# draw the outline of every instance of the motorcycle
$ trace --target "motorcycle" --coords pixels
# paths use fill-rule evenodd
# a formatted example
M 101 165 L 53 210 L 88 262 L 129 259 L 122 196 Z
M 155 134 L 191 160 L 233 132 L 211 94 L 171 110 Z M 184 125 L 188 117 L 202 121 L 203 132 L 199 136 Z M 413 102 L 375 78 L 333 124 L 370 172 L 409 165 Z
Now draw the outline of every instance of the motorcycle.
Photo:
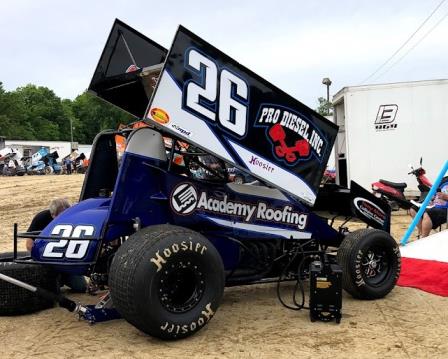
M 400 208 L 407 210 L 411 208 L 413 204 L 405 198 L 404 191 L 407 186 L 407 183 L 397 183 L 381 179 L 377 182 L 372 183 L 372 190 L 375 196 L 382 198 L 388 202 L 393 210 L 397 210 Z M 418 188 L 420 192 L 420 196 L 419 201 L 423 201 L 430 189 L 432 184 L 425 175 L 426 173 L 422 166 L 422 158 L 420 158 L 420 168 L 415 169 L 410 165 L 411 170 L 407 175 L 413 175 L 416 177 L 418 184 Z
M 336 183 L 336 169 L 332 168 L 332 169 L 327 168 L 324 172 L 321 182 L 321 185 L 323 185 L 331 183 L 333 184 Z

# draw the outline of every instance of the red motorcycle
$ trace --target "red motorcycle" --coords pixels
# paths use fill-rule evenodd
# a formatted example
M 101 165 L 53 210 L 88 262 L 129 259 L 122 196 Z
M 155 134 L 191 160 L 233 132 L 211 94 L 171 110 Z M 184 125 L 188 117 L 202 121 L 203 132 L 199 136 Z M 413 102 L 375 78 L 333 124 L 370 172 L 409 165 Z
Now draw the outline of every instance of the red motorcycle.
M 397 210 L 401 208 L 408 210 L 412 207 L 412 203 L 405 198 L 404 191 L 407 186 L 407 183 L 397 183 L 381 179 L 378 182 L 372 183 L 372 190 L 376 197 L 382 198 L 388 202 L 393 210 Z M 416 177 L 418 184 L 418 188 L 420 191 L 420 202 L 424 199 L 431 188 L 432 184 L 426 176 L 425 177 L 426 171 L 422 167 L 422 158 L 420 158 L 420 167 L 416 169 L 411 166 L 411 171 L 407 175 L 413 175 Z

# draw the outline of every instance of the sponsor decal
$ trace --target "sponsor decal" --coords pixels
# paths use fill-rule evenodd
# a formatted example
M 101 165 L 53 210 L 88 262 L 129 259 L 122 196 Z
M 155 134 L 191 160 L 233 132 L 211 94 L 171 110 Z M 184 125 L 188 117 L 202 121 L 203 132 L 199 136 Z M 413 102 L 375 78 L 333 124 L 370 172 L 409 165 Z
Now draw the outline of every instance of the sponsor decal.
M 274 172 L 275 168 L 270 165 L 269 163 L 262 160 L 257 157 L 258 156 L 251 155 L 251 159 L 249 160 L 249 164 L 253 164 L 251 165 L 257 166 L 270 173 Z
M 176 124 L 171 124 L 171 127 L 182 135 L 185 136 L 190 137 L 192 135 L 191 131 L 187 130 Z
M 169 123 L 170 119 L 170 118 L 167 112 L 162 109 L 158 108 L 153 108 L 150 110 L 150 114 L 153 120 L 159 123 L 164 125 Z
M 273 151 L 277 159 L 285 161 L 289 165 L 295 165 L 301 160 L 307 160 L 312 154 L 320 160 L 325 152 L 326 142 L 316 127 L 302 115 L 282 106 L 268 104 L 260 107 L 256 121 L 254 126 L 262 126 L 267 128 L 267 136 L 273 147 Z
M 361 197 L 356 197 L 353 201 L 355 206 L 361 214 L 370 219 L 378 223 L 383 226 L 386 218 L 386 214 L 382 209 L 372 202 L 368 200 Z
M 186 215 L 194 211 L 196 207 L 198 200 L 198 195 L 196 190 L 194 186 L 188 183 L 182 183 L 175 188 L 171 196 L 171 205 L 175 212 L 182 215 Z
M 211 303 L 208 303 L 205 307 L 201 312 L 201 314 L 198 319 L 191 322 L 192 323 L 182 325 L 170 322 L 166 322 L 160 326 L 160 329 L 169 333 L 180 334 L 178 333 L 184 334 L 190 332 L 194 332 L 197 328 L 201 327 L 208 322 L 212 318 L 215 313 L 211 307 Z
M 140 69 L 139 67 L 134 64 L 130 65 L 126 70 L 126 73 L 134 72 Z
M 165 248 L 161 251 L 157 251 L 154 256 L 150 260 L 156 267 L 158 273 L 167 262 L 171 255 L 181 252 L 189 251 L 198 253 L 202 255 L 207 251 L 207 247 L 198 242 L 194 242 L 190 240 L 191 241 L 183 241 L 179 243 L 174 243 L 170 246 Z
M 359 250 L 356 256 L 355 261 L 355 285 L 358 287 L 362 287 L 366 285 L 365 280 L 364 282 L 362 267 L 361 268 L 362 260 L 364 254 L 362 250 Z
M 213 196 L 204 191 L 199 193 L 190 183 L 182 183 L 173 190 L 171 197 L 171 204 L 174 211 L 181 215 L 191 214 L 194 210 L 210 212 L 221 215 L 230 215 L 240 217 L 245 222 L 252 222 L 256 220 L 279 223 L 289 225 L 293 225 L 300 229 L 305 229 L 307 221 L 307 214 L 295 211 L 292 206 L 286 205 L 278 208 L 272 207 L 266 202 L 260 201 L 255 204 L 246 202 L 230 200 L 226 194 L 220 197 Z
M 378 131 L 383 131 L 392 130 L 397 128 L 397 123 L 395 121 L 396 115 L 398 111 L 398 106 L 395 104 L 391 104 L 387 105 L 380 105 L 375 122 L 375 129 Z
M 325 277 L 318 277 L 316 283 L 316 288 L 327 289 L 331 287 L 332 285 L 332 283 Z

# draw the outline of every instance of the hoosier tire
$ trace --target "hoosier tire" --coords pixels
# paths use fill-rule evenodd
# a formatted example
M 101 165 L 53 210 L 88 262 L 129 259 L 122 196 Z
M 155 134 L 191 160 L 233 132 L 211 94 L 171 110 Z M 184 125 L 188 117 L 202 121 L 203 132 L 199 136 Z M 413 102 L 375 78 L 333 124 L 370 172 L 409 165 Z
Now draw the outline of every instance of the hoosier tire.
M 401 266 L 401 258 L 398 245 L 392 237 L 386 232 L 376 229 L 367 228 L 355 231 L 346 236 L 338 250 L 337 259 L 343 270 L 343 288 L 354 297 L 360 299 L 377 299 L 386 296 L 394 287 L 399 277 Z
M 145 333 L 165 340 L 178 339 L 192 335 L 206 325 L 217 310 L 223 294 L 225 279 L 221 257 L 212 244 L 202 235 L 186 228 L 169 225 L 157 225 L 145 228 L 132 235 L 118 250 L 112 262 L 109 275 L 109 285 L 114 306 L 126 320 Z
M 39 296 L 27 290 L 2 280 L 0 280 L 0 316 L 8 316 L 26 314 L 53 307 L 54 303 Z M 59 291 L 56 274 L 46 267 L 38 265 L 13 263 L 13 253 L 0 253 L 0 273 L 34 286 L 43 288 L 53 292 Z M 18 257 L 26 256 L 28 252 L 19 252 Z

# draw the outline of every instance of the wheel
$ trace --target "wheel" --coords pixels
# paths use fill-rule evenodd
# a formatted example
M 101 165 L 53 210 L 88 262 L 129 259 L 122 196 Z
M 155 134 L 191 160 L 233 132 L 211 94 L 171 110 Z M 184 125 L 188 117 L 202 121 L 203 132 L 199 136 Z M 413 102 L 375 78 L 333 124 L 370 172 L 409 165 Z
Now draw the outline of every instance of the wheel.
M 45 172 L 43 173 L 47 175 L 53 173 L 53 168 L 50 166 L 46 166 L 43 171 Z
M 201 234 L 185 228 L 169 225 L 157 225 L 144 228 L 131 236 L 118 250 L 112 262 L 109 275 L 109 283 L 112 299 L 116 308 L 126 320 L 145 333 L 163 339 L 177 339 L 186 337 L 195 333 L 207 324 L 218 308 L 223 292 L 225 282 L 223 265 L 220 255 L 212 244 Z
M 0 315 L 4 316 L 26 314 L 53 307 L 54 303 L 36 295 L 36 294 L 22 288 L 9 283 L 0 279 Z M 31 285 L 41 287 L 54 292 L 59 291 L 56 274 L 47 267 L 37 265 L 16 263 L 12 262 L 13 258 L 13 253 L 0 253 L 0 273 L 22 281 Z M 29 256 L 28 252 L 19 252 L 18 257 Z
M 349 234 L 345 237 L 338 250 L 337 259 L 343 270 L 343 288 L 355 298 L 364 299 L 377 299 L 386 296 L 394 287 L 399 277 L 401 265 L 401 258 L 398 245 L 394 239 L 386 232 L 375 229 L 368 228 L 355 231 Z

